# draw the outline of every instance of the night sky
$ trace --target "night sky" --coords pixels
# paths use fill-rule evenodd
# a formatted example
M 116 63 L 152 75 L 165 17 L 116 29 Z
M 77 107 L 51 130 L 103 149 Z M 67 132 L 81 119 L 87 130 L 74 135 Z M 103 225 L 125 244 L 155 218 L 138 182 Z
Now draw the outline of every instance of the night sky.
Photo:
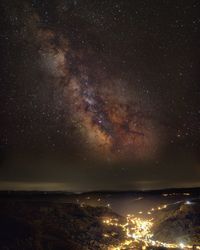
M 118 1 L 110 0 L 35 0 L 31 1 L 3 0 L 0 4 L 0 21 L 1 25 L 0 38 L 1 46 L 0 107 L 0 189 L 23 189 L 80 191 L 91 190 L 126 190 L 200 186 L 200 44 L 199 40 L 200 24 L 200 1 L 176 0 L 129 0 Z

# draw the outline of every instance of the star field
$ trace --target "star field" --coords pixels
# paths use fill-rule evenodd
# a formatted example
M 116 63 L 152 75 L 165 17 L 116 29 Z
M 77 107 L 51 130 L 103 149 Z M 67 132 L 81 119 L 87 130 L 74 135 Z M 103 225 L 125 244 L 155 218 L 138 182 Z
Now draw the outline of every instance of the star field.
M 56 162 L 50 168 L 52 173 L 59 172 L 54 176 L 57 182 L 69 182 L 78 187 L 101 188 L 101 180 L 115 188 L 127 188 L 138 187 L 135 183 L 146 182 L 159 187 L 190 185 L 197 185 L 199 177 L 200 118 L 199 47 L 198 39 L 200 27 L 199 3 L 195 1 L 138 1 L 70 1 L 25 0 L 21 1 L 1 1 L 1 19 L 2 31 L 0 35 L 2 47 L 1 70 L 1 143 L 2 181 L 11 179 L 37 181 L 41 170 L 45 182 L 53 179 L 45 172 L 49 162 Z M 36 172 L 32 179 L 24 166 L 34 158 L 34 166 L 30 167 L 30 172 Z M 22 169 L 21 173 L 11 174 L 14 165 L 19 165 Z M 94 186 L 94 180 L 99 177 L 99 186 Z M 43 170 L 36 166 L 42 162 L 45 166 Z M 84 169 L 88 171 L 88 177 L 83 176 Z M 75 169 L 78 177 L 73 177 Z M 119 179 L 124 175 L 124 182 Z

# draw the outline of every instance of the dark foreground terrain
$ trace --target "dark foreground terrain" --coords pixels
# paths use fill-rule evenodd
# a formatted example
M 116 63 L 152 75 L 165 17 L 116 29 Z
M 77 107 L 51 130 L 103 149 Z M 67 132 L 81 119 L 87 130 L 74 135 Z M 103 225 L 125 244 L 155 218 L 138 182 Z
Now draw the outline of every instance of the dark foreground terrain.
M 34 249 L 43 250 L 52 249 L 56 250 L 61 249 L 107 249 L 106 247 L 111 244 L 118 244 L 120 240 L 123 240 L 124 234 L 121 229 L 115 230 L 115 236 L 108 240 L 108 239 L 102 235 L 112 232 L 112 226 L 107 226 L 102 223 L 103 217 L 116 218 L 123 221 L 123 218 L 113 212 L 108 208 L 81 207 L 80 205 L 67 203 L 65 204 L 58 204 L 46 202 L 29 202 L 24 202 L 26 203 L 18 202 L 10 202 L 5 204 L 1 204 L 0 213 L 0 228 L 1 232 L 0 237 L 0 249 Z
M 163 193 L 119 193 L 113 193 L 99 195 L 101 193 L 82 194 L 28 193 L 12 193 L 2 192 L 0 200 L 0 250 L 63 250 L 106 249 L 110 250 L 131 249 L 144 249 L 145 247 L 151 249 L 176 249 L 180 248 L 188 249 L 196 245 L 200 244 L 200 212 L 199 193 L 197 189 L 195 192 L 178 194 L 174 192 Z M 118 198 L 120 204 L 120 196 L 122 201 L 130 199 L 131 207 L 134 206 L 133 197 L 137 208 L 139 207 L 138 202 L 142 205 L 147 199 L 150 204 L 148 209 L 139 212 L 135 208 L 135 214 L 127 215 L 120 215 L 115 211 L 120 209 L 113 206 Z M 160 205 L 152 208 L 151 198 L 154 205 L 160 199 Z M 100 202 L 101 198 L 105 204 L 93 205 L 90 203 Z M 170 197 L 167 204 L 163 203 L 162 198 Z M 111 208 L 109 202 L 113 203 Z

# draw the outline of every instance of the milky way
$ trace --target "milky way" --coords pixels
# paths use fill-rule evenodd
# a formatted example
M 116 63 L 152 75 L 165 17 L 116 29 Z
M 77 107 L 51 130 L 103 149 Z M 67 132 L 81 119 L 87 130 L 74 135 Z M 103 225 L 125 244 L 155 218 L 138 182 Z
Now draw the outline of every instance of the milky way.
M 3 167 L 0 171 L 0 181 L 35 181 L 41 183 L 46 180 L 52 183 L 62 182 L 76 189 L 88 188 L 95 189 L 124 189 L 179 186 L 184 185 L 199 185 L 200 114 L 199 55 L 199 4 L 195 1 L 160 1 L 136 0 L 132 1 L 82 0 L 59 0 L 52 1 L 40 0 L 0 1 L 1 12 L 0 19 L 2 26 L 0 37 L 2 46 L 0 74 L 1 98 L 0 118 L 1 122 L 0 139 L 0 155 Z
M 97 55 L 88 49 L 87 51 L 82 50 L 74 51 L 70 46 L 70 41 L 62 35 L 58 35 L 54 32 L 50 30 L 38 30 L 38 37 L 41 48 L 39 52 L 41 56 L 42 64 L 47 72 L 52 75 L 54 83 L 63 92 L 64 104 L 64 108 L 69 109 L 70 117 L 66 117 L 66 123 L 70 122 L 76 128 L 81 144 L 87 153 L 91 153 L 96 156 L 101 155 L 101 158 L 112 159 L 151 157 L 155 153 L 159 140 L 158 141 L 159 128 L 151 118 L 151 114 L 148 110 L 147 104 L 138 98 L 136 93 L 129 93 L 126 82 L 109 75 L 97 64 L 96 59 Z

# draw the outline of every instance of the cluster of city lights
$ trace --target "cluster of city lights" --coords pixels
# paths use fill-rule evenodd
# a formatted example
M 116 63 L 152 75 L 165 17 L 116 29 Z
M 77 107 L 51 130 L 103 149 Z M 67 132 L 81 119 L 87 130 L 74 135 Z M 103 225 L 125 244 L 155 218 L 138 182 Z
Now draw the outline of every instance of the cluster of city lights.
M 153 207 L 145 211 L 139 211 L 135 214 L 128 214 L 125 219 L 127 219 L 122 223 L 118 218 L 108 217 L 103 217 L 103 223 L 109 226 L 114 227 L 112 232 L 102 234 L 106 238 L 115 237 L 117 234 L 114 228 L 121 228 L 125 235 L 125 240 L 121 241 L 118 245 L 110 245 L 107 250 L 119 250 L 136 249 L 140 249 L 144 250 L 149 247 L 164 247 L 168 249 L 191 249 L 194 247 L 184 242 L 174 243 L 160 242 L 162 241 L 155 240 L 152 229 L 155 222 L 154 218 L 156 213 L 167 208 L 171 204 L 163 204 L 156 207 Z M 179 193 L 165 193 L 161 195 L 165 197 L 171 196 L 175 196 Z M 193 203 L 190 201 L 185 201 L 185 205 L 190 205 Z M 190 193 L 181 193 L 185 196 L 190 196 Z M 112 206 L 109 204 L 104 205 L 109 208 Z M 200 246 L 196 246 L 195 250 L 196 249 L 200 249 Z M 143 199 L 143 197 L 139 197 L 138 200 Z M 85 199 L 90 200 L 90 196 Z M 96 201 L 100 202 L 101 200 L 100 198 Z M 84 202 L 80 205 L 84 206 Z
M 186 196 L 190 196 L 190 193 L 185 193 L 187 192 L 183 193 L 164 193 L 161 195 L 165 197 L 172 196 L 176 196 L 181 195 Z
M 182 243 L 184 242 L 176 243 L 171 243 L 161 242 L 153 239 L 153 237 L 152 228 L 154 223 L 154 219 L 152 218 L 146 219 L 140 218 L 140 217 L 128 214 L 126 217 L 126 220 L 124 224 L 120 223 L 118 219 L 116 218 L 103 218 L 103 223 L 109 226 L 119 227 L 124 231 L 126 239 L 118 245 L 116 246 L 111 246 L 107 249 L 111 250 L 115 250 L 132 249 L 132 248 L 137 249 L 138 246 L 141 250 L 141 248 L 144 250 L 148 247 L 152 246 L 157 247 L 163 247 L 173 249 L 177 248 L 186 249 L 191 249 L 194 247 L 193 246 Z M 153 208 L 153 211 L 164 209 L 168 206 L 167 205 L 163 205 L 156 208 Z M 103 236 L 108 238 L 113 236 L 112 232 L 111 234 L 106 234 Z M 200 250 L 200 247 L 195 248 Z

